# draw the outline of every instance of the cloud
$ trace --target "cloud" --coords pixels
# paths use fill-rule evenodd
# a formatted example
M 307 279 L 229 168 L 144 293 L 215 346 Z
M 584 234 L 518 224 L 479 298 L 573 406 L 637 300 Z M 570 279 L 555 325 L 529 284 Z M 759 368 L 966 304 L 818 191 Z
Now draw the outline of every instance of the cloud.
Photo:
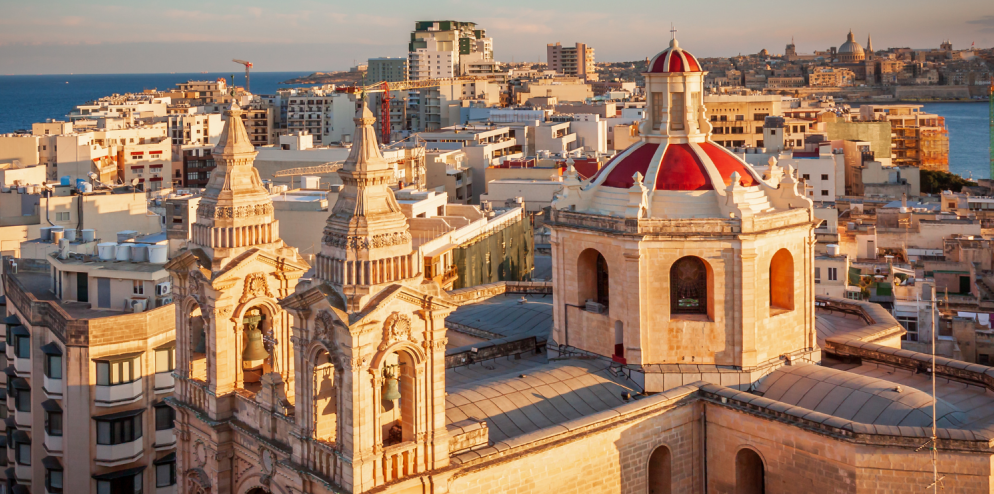
M 981 26 L 978 32 L 989 33 L 994 33 L 994 15 L 987 15 L 976 19 L 972 19 L 965 22 L 968 24 L 971 24 Z

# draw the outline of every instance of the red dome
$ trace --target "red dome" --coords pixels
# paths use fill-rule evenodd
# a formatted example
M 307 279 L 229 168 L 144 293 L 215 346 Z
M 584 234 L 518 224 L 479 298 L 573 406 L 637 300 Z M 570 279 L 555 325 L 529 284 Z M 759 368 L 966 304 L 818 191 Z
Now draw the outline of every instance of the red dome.
M 738 172 L 741 177 L 740 184 L 744 186 L 754 186 L 760 184 L 756 174 L 749 166 L 721 147 L 711 142 L 704 142 L 696 144 L 671 144 L 666 147 L 660 159 L 656 157 L 660 144 L 639 142 L 622 152 L 609 162 L 592 178 L 592 182 L 608 187 L 626 189 L 631 187 L 634 183 L 633 175 L 637 172 L 643 174 L 645 185 L 654 184 L 654 190 L 684 191 L 711 190 L 716 188 L 710 177 L 717 175 L 721 177 L 724 183 L 718 186 L 722 188 L 730 184 L 732 174 Z M 656 176 L 650 176 L 651 171 Z
M 669 47 L 655 56 L 649 63 L 649 68 L 648 73 L 672 73 L 695 72 L 702 72 L 701 66 L 695 57 L 690 53 L 682 49 L 677 45 L 676 40 L 672 40 Z

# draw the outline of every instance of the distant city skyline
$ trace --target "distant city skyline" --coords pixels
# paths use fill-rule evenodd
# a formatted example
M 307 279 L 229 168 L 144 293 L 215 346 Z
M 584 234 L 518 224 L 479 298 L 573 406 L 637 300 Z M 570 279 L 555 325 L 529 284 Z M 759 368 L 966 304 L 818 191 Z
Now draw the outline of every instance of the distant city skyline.
M 614 3 L 589 0 L 536 2 L 509 0 L 499 5 L 458 0 L 418 3 L 395 0 L 334 4 L 309 0 L 293 0 L 276 4 L 255 0 L 241 2 L 176 0 L 165 7 L 116 1 L 23 3 L 2 0 L 4 16 L 0 19 L 0 74 L 137 73 L 236 71 L 232 58 L 251 59 L 257 71 L 315 71 L 346 70 L 356 62 L 379 56 L 406 56 L 406 45 L 415 21 L 446 19 L 477 22 L 494 40 L 495 59 L 504 62 L 545 62 L 545 44 L 558 41 L 568 45 L 580 41 L 594 47 L 598 62 L 640 60 L 664 48 L 674 22 L 681 42 L 701 58 L 755 53 L 762 49 L 781 54 L 793 35 L 798 52 L 807 53 L 840 45 L 851 28 L 860 44 L 871 34 L 877 50 L 893 47 L 932 48 L 948 38 L 958 50 L 975 42 L 978 48 L 994 47 L 994 4 L 988 0 L 959 0 L 944 2 L 941 9 L 926 0 L 841 1 L 826 9 L 778 0 L 757 4 L 719 0 L 706 4 L 666 4 L 644 0 L 625 3 L 623 12 Z

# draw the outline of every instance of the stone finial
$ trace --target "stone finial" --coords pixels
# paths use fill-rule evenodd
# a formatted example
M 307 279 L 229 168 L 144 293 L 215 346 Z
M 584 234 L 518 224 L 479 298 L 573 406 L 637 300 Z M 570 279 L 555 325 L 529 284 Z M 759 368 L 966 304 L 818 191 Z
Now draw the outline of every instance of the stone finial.
M 629 189 L 629 202 L 626 208 L 625 214 L 625 218 L 640 219 L 648 215 L 649 196 L 649 189 L 643 183 L 643 176 L 640 172 L 636 172 L 633 176 L 633 184 Z

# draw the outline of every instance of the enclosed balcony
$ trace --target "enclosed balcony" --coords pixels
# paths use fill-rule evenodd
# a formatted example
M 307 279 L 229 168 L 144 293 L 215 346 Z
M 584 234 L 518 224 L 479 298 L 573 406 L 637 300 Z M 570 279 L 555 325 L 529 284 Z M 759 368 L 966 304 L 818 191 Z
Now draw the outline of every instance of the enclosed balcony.
M 140 360 L 141 354 L 128 354 L 95 361 L 96 371 L 96 381 L 94 402 L 97 407 L 107 407 L 123 405 L 133 403 L 141 399 L 143 394 L 143 380 L 140 374 Z
M 142 418 L 145 408 L 127 411 L 93 417 L 96 422 L 97 440 L 95 461 L 99 466 L 114 466 L 126 464 L 140 459 L 144 453 Z
M 30 376 L 31 372 L 31 357 L 30 334 L 25 326 L 16 326 L 11 329 L 12 344 L 8 347 L 12 347 L 14 367 L 20 377 Z M 8 355 L 9 359 L 12 356 Z
M 62 350 L 54 343 L 48 343 L 40 348 L 43 354 L 44 362 L 43 390 L 47 397 L 58 399 L 62 397 L 63 391 L 63 387 Z
M 55 400 L 49 399 L 41 403 L 45 414 L 44 435 L 44 446 L 46 451 L 50 454 L 61 455 L 63 448 L 63 411 L 59 402 Z

